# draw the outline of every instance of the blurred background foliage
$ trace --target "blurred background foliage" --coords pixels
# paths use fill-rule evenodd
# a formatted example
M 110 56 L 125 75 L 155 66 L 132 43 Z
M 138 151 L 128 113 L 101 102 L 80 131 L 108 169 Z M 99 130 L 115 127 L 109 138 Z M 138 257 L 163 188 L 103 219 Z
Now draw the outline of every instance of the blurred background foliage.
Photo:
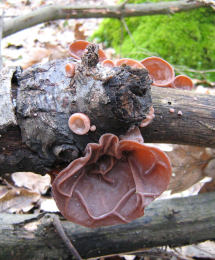
M 196 10 L 166 15 L 157 15 L 125 18 L 121 20 L 112 18 L 104 19 L 99 28 L 93 35 L 90 40 L 95 40 L 102 43 L 107 47 L 112 47 L 123 57 L 128 57 L 140 60 L 149 56 L 159 56 L 165 59 L 174 66 L 178 74 L 186 74 L 192 77 L 202 79 L 206 79 L 210 81 L 215 81 L 215 71 L 211 72 L 204 72 L 214 68 L 215 62 L 215 18 L 214 11 L 210 8 L 201 8 Z M 138 3 L 149 2 L 145 0 L 131 0 L 127 3 Z M 151 0 L 150 2 L 161 2 L 158 0 Z

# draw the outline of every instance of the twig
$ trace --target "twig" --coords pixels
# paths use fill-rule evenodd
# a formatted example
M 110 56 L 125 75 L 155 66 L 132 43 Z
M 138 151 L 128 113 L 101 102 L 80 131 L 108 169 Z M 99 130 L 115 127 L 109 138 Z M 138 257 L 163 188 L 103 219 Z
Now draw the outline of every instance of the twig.
M 129 0 L 125 0 L 120 4 L 118 6 L 119 11 L 120 9 L 124 9 L 126 4 L 127 4 Z
M 120 23 L 121 27 L 120 25 L 121 29 L 121 33 L 120 44 L 120 59 L 122 55 L 122 47 L 124 36 L 124 32 L 123 28 L 122 19 L 120 19 Z
M 3 37 L 5 37 L 19 31 L 33 26 L 42 23 L 50 21 L 62 19 L 81 18 L 102 18 L 106 17 L 122 19 L 120 18 L 124 17 L 141 16 L 148 15 L 152 15 L 167 14 L 185 11 L 202 7 L 206 7 L 205 3 L 193 1 L 189 2 L 186 0 L 180 0 L 182 1 L 164 2 L 154 3 L 132 4 L 126 4 L 127 1 L 124 1 L 120 9 L 118 5 L 112 6 L 108 5 L 104 6 L 72 6 L 54 5 L 42 7 L 25 15 L 21 16 L 5 21 L 3 31 Z
M 215 73 L 215 69 L 201 70 L 196 70 L 192 68 L 188 68 L 184 66 L 176 65 L 173 66 L 183 69 L 181 70 L 186 70 L 187 71 L 196 73 L 200 74 L 211 73 Z
M 205 3 L 203 4 L 210 6 L 214 11 L 215 9 L 215 1 L 213 0 L 197 0 L 197 2 L 198 2 Z
M 82 260 L 82 259 L 80 255 L 73 245 L 70 240 L 66 234 L 60 221 L 58 216 L 56 214 L 53 218 L 53 224 L 55 227 L 59 235 L 63 241 L 66 246 L 69 250 L 71 254 L 72 255 L 78 260 Z
M 134 46 L 137 48 L 136 42 L 135 41 L 133 37 L 131 32 L 130 31 L 124 18 L 122 18 L 121 21 L 129 36 Z

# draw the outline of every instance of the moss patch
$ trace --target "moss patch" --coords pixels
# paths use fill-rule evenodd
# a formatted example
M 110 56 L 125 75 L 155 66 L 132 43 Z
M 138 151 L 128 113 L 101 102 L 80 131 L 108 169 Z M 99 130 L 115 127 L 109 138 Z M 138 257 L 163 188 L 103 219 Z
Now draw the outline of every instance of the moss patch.
M 172 64 L 183 65 L 200 70 L 211 69 L 215 67 L 215 18 L 214 11 L 210 8 L 199 8 L 201 9 L 192 10 L 187 12 L 177 13 L 173 15 L 161 15 L 137 17 L 125 18 L 126 23 L 133 37 L 133 41 L 125 29 L 121 26 L 121 22 L 117 19 L 104 19 L 99 29 L 94 33 L 93 38 L 99 42 L 103 42 L 108 47 L 113 47 L 118 54 L 121 50 L 122 57 L 130 57 L 140 60 L 146 57 L 153 55 L 159 56 L 167 60 Z M 208 79 L 215 80 L 215 73 L 207 74 Z M 136 1 L 129 1 L 137 3 L 146 2 L 143 0 Z M 159 2 L 158 0 L 154 0 L 150 2 Z M 192 77 L 193 73 L 187 73 Z

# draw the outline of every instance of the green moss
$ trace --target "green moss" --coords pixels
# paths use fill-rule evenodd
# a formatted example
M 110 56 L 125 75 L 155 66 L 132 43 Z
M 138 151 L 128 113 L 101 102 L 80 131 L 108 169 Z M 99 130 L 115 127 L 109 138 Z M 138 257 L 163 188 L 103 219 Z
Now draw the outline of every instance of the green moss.
M 209 8 L 202 8 L 191 11 L 178 13 L 172 15 L 161 15 L 137 17 L 125 18 L 126 23 L 132 35 L 132 39 L 129 35 L 118 19 L 104 19 L 99 28 L 92 37 L 99 42 L 103 42 L 106 46 L 115 48 L 116 52 L 121 54 L 122 57 L 129 57 L 141 60 L 145 57 L 152 55 L 156 55 L 162 57 L 167 60 L 172 64 L 183 65 L 199 70 L 212 69 L 215 63 L 215 18 L 214 11 Z M 215 80 L 215 74 L 208 74 L 208 78 Z M 134 3 L 146 2 L 142 0 L 131 1 Z M 154 0 L 150 2 L 158 2 L 158 0 Z

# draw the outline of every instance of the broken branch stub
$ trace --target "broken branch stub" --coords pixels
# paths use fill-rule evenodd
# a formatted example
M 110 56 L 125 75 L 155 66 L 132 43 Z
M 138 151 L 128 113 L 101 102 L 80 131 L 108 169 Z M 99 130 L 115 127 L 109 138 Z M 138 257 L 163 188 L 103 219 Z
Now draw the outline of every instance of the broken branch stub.
M 22 140 L 31 150 L 38 154 L 41 160 L 45 161 L 46 167 L 50 166 L 70 162 L 80 156 L 87 143 L 92 142 L 98 142 L 100 136 L 105 133 L 112 133 L 118 136 L 125 133 L 131 127 L 139 124 L 147 115 L 152 104 L 150 86 L 151 82 L 147 70 L 136 68 L 134 69 L 127 66 L 115 67 L 104 67 L 99 63 L 99 59 L 95 59 L 98 49 L 93 44 L 88 46 L 81 60 L 70 58 L 62 60 L 53 61 L 43 65 L 37 65 L 17 74 L 17 81 L 20 85 L 17 89 L 17 105 L 16 109 L 18 124 L 21 128 Z M 96 131 L 90 132 L 82 136 L 73 133 L 68 126 L 68 120 L 71 115 L 78 112 L 86 114 L 89 118 L 92 125 L 96 126 Z M 68 77 L 65 70 L 65 66 L 69 63 L 75 64 L 75 72 L 73 77 Z

